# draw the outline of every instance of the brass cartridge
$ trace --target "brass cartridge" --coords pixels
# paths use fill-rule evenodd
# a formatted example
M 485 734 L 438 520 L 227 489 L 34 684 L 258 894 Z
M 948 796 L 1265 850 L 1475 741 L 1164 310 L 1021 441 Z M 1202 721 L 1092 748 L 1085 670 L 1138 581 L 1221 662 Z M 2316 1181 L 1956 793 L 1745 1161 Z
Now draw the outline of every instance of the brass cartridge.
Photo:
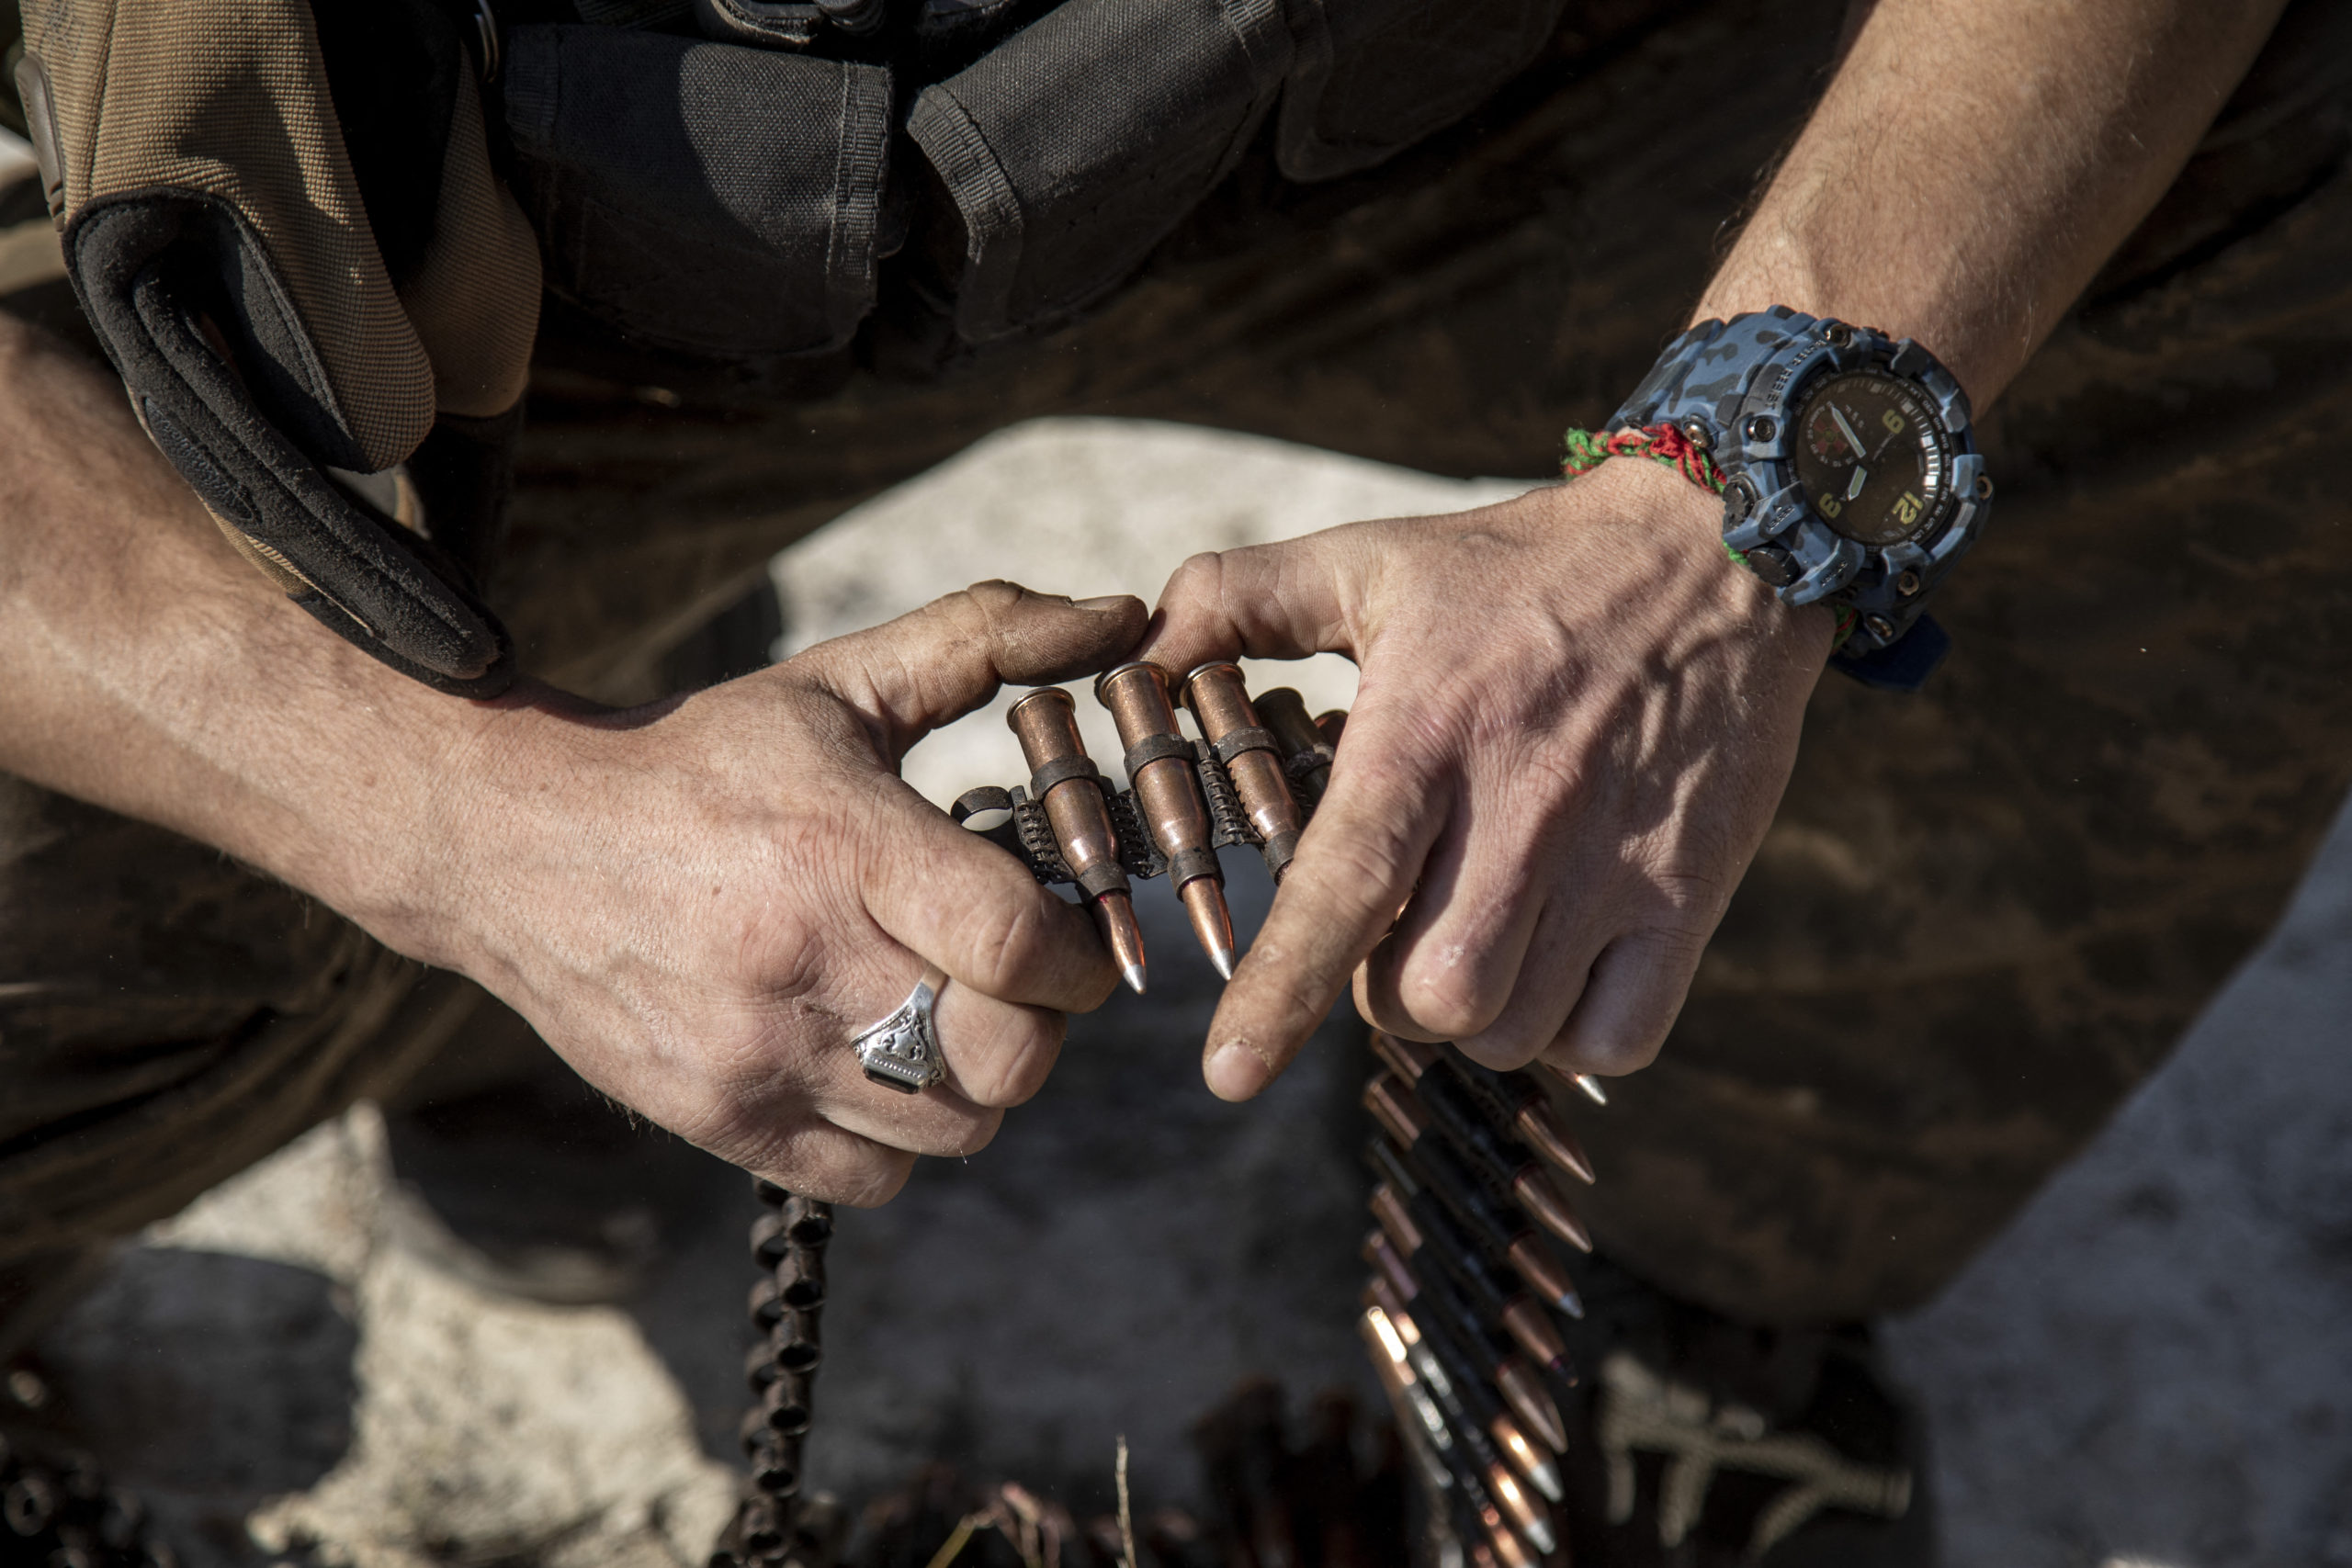
M 1058 851 L 1075 876 L 1128 987 L 1140 995 L 1146 988 L 1146 964 L 1142 938 L 1133 912 L 1129 881 L 1120 863 L 1118 835 L 1095 768 L 1085 752 L 1069 694 L 1057 687 L 1043 687 L 1016 703 L 1007 716 L 1032 771 L 1030 792 L 1044 806 Z
M 1257 695 L 1252 705 L 1266 728 L 1272 732 L 1286 758 L 1307 756 L 1317 758 L 1317 765 L 1304 772 L 1300 781 L 1310 801 L 1319 801 L 1328 787 L 1334 748 L 1309 716 L 1303 696 L 1291 687 L 1277 687 Z
M 1261 722 L 1250 699 L 1240 670 L 1229 661 L 1210 661 L 1187 673 L 1182 693 L 1184 702 L 1230 775 L 1245 812 L 1263 840 L 1266 862 L 1278 881 L 1295 852 L 1303 819 L 1286 779 L 1280 740 Z
M 1125 750 L 1125 766 L 1152 840 L 1170 863 L 1169 871 L 1200 943 L 1223 978 L 1232 978 L 1237 958 L 1230 914 L 1224 896 L 1222 873 L 1213 847 L 1213 829 L 1193 768 L 1192 745 L 1182 738 L 1168 689 L 1169 672 L 1149 662 L 1131 661 L 1103 673 L 1095 683 L 1096 697 L 1110 710 Z

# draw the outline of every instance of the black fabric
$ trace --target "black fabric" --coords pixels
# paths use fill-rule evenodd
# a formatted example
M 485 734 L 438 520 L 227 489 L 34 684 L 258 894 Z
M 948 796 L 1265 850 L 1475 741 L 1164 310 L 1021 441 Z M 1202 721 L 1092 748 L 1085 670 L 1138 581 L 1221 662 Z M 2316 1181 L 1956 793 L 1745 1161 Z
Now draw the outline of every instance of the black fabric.
M 813 42 L 825 26 L 825 16 L 811 0 L 693 0 L 692 10 L 695 24 L 707 37 L 724 41 L 736 41 L 765 47 L 804 48 Z
M 394 288 L 403 287 L 422 264 L 435 231 L 456 95 L 461 85 L 470 85 L 471 67 L 457 28 L 434 0 L 374 0 L 318 4 L 311 7 L 329 89 L 351 165 L 383 261 Z
M 967 4 L 925 4 L 907 32 L 900 68 L 910 79 L 925 84 L 940 81 L 967 68 L 1014 31 L 1053 9 L 1062 0 L 973 0 Z
M 320 471 L 351 451 L 309 345 L 255 236 L 224 202 L 180 190 L 157 190 L 112 196 L 84 207 L 65 231 L 64 250 L 78 298 L 158 446 L 216 514 L 314 585 L 292 597 L 323 624 L 387 663 L 438 689 L 472 696 L 493 695 L 512 680 L 513 650 L 503 629 L 469 589 L 458 568 L 421 536 L 368 513 Z M 224 361 L 204 334 L 208 321 L 220 333 L 234 360 Z M 299 391 L 272 406 L 268 392 Z
M 875 263 L 910 225 L 927 235 L 915 295 L 945 313 L 956 342 L 977 344 L 1069 317 L 1116 287 L 1227 174 L 1280 101 L 1279 165 L 1291 179 L 1323 180 L 1365 168 L 1466 113 L 1533 58 L 1554 29 L 1565 0 L 990 0 L 972 6 L 909 6 L 889 36 L 840 37 L 805 7 L 705 5 L 697 18 L 715 42 L 630 28 L 535 25 L 511 28 L 504 86 L 518 191 L 541 239 L 552 292 L 633 344 L 701 358 L 750 363 L 840 349 L 874 305 Z M 887 178 L 894 72 L 917 166 Z M 850 61 L 858 49 L 892 66 Z
M 922 92 L 907 128 L 958 209 L 967 245 L 956 308 L 956 332 L 974 344 L 1074 312 L 1122 281 L 1230 169 L 1273 101 L 1291 62 L 1291 41 L 1275 0 L 1069 0 L 956 75 Z
M 638 343 L 724 360 L 821 352 L 845 344 L 873 303 L 876 227 L 886 177 L 891 86 L 887 69 L 665 35 L 588 27 L 529 26 L 510 32 L 505 70 L 505 119 L 514 145 L 517 194 L 540 239 L 549 288 Z
M 443 413 L 406 466 L 420 500 L 431 542 L 463 570 L 470 585 L 486 581 L 504 542 L 508 502 L 513 491 L 515 450 L 523 426 L 523 407 L 519 404 L 501 415 L 477 419 Z
M 1277 126 L 1277 157 L 1284 175 L 1299 181 L 1323 180 L 1366 169 L 1465 115 L 1534 59 L 1556 26 L 1565 0 L 1284 0 L 1297 38 L 1297 68 L 1284 95 Z

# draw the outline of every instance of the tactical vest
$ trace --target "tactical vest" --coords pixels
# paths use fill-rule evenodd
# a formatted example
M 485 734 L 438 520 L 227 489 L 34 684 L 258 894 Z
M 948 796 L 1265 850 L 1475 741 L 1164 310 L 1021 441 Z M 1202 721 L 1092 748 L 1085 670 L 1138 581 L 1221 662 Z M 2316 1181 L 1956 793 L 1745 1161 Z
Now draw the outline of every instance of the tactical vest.
M 543 288 L 634 343 L 679 355 L 742 361 L 823 354 L 846 345 L 876 304 L 878 267 L 914 232 L 961 241 L 932 287 L 957 337 L 974 345 L 1063 319 L 1114 288 L 1203 199 L 1263 131 L 1286 178 L 1318 181 L 1368 168 L 1470 110 L 1535 56 L 1565 0 L 25 0 L 25 55 L 16 76 L 75 289 L 148 431 L 240 550 L 311 615 L 386 662 L 443 691 L 486 697 L 512 679 L 512 643 L 472 584 L 480 558 L 451 545 L 493 536 Z

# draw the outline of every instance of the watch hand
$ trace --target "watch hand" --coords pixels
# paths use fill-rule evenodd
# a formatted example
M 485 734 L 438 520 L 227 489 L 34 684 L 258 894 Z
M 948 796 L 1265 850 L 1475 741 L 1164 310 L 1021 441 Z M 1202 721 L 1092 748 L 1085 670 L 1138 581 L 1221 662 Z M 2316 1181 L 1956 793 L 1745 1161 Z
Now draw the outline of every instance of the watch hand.
M 1844 500 L 1850 502 L 1860 495 L 1868 481 L 1870 470 L 1858 464 Z
M 1833 402 L 1828 409 L 1834 422 L 1858 458 L 1862 457 L 1863 445 L 1842 412 Z

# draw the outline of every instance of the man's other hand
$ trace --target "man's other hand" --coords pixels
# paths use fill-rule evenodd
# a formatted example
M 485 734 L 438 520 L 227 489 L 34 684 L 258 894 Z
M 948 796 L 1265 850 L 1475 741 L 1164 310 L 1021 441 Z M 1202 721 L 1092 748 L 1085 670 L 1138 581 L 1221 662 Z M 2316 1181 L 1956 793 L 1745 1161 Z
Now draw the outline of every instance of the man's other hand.
M 1625 1074 L 1653 1059 L 1679 1011 L 1703 948 L 1771 818 L 1793 761 L 1804 708 L 1827 655 L 1833 623 L 1826 610 L 1788 611 L 1724 553 L 1717 502 L 1661 466 L 1621 458 L 1575 482 L 1463 514 L 1354 524 L 1280 544 L 1193 558 L 1170 581 L 1143 654 L 1180 671 L 1211 657 L 1294 658 L 1337 650 L 1360 666 L 1360 687 L 1330 782 L 1266 922 L 1218 1008 L 1204 1050 L 1209 1087 L 1230 1100 L 1253 1096 L 1289 1064 L 1353 972 L 1357 1006 L 1375 1026 L 1415 1038 L 1450 1041 L 1498 1068 L 1541 1059 L 1565 1071 Z
M 1124 597 L 1079 604 L 988 581 L 872 630 L 817 646 L 775 668 L 641 710 L 597 711 L 541 687 L 503 699 L 474 752 L 452 759 L 459 810 L 442 830 L 435 896 L 383 936 L 398 947 L 469 973 L 518 1009 L 578 1071 L 606 1092 L 709 1151 L 797 1190 L 849 1203 L 879 1203 L 902 1186 L 917 1154 L 965 1156 L 988 1144 L 1007 1108 L 1035 1094 L 1057 1056 L 1068 1012 L 1099 1006 L 1116 978 L 1085 913 L 1037 884 L 1013 857 L 959 828 L 896 776 L 899 759 L 922 734 L 985 703 L 1001 682 L 1046 683 L 1102 667 L 1137 638 L 1146 619 L 1140 601 Z M 911 1097 L 865 1080 L 849 1041 L 902 1002 L 931 964 L 950 976 L 935 1012 L 947 1073 L 944 1083 Z

